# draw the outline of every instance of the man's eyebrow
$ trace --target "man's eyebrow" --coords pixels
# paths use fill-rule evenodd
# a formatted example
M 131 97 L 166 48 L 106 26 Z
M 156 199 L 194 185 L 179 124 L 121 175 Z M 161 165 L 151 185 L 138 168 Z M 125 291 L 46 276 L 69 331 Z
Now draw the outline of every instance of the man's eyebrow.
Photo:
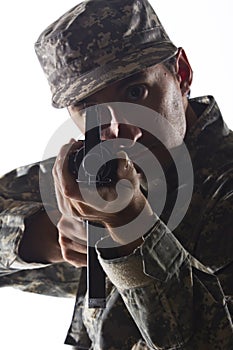
M 117 89 L 120 89 L 124 87 L 132 84 L 135 83 L 139 82 L 145 79 L 147 74 L 146 73 L 145 71 L 141 71 L 141 72 L 135 74 L 123 79 L 117 83 Z

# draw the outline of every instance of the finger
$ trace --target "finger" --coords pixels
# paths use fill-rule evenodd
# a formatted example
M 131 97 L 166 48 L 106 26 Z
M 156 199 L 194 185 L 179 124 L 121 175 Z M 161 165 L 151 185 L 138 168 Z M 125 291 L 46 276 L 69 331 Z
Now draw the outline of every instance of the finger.
M 62 190 L 65 196 L 72 199 L 79 200 L 82 198 L 81 195 L 79 188 L 79 185 L 76 180 L 75 177 L 71 171 L 69 167 L 69 159 L 71 154 L 76 150 L 77 150 L 77 144 L 72 144 L 70 148 L 67 148 L 67 149 L 63 151 L 67 153 L 64 156 L 62 163 L 58 161 L 57 170 Z
M 68 143 L 62 146 L 57 157 L 58 159 L 62 159 L 66 157 L 66 155 L 69 150 L 72 151 L 79 149 L 83 146 L 83 141 L 76 141 L 76 140 L 72 138 Z
M 59 233 L 59 238 L 58 240 L 60 245 L 63 250 L 71 250 L 81 254 L 87 254 L 87 243 L 80 240 L 79 242 L 77 237 L 76 240 L 76 241 L 63 235 L 64 234 Z
M 129 180 L 134 186 L 137 185 L 138 187 L 139 183 L 138 175 L 137 173 L 133 163 L 129 158 L 126 152 L 122 151 L 121 151 L 117 153 L 118 159 L 118 171 L 117 171 L 119 180 L 120 179 L 124 179 L 122 178 Z
M 74 152 L 76 150 L 81 148 L 83 144 L 83 141 L 77 141 L 77 142 L 73 139 L 71 139 L 70 142 L 62 146 L 56 158 L 55 163 L 53 169 L 53 174 L 56 180 L 58 180 L 60 183 L 60 176 L 61 170 L 63 167 L 65 160 L 69 157 L 70 153 Z
M 68 238 L 63 236 L 59 236 L 59 242 L 61 249 L 62 256 L 64 260 L 73 265 L 76 267 L 86 266 L 87 264 L 87 250 L 86 246 L 83 246 L 74 242 Z
M 71 154 L 78 149 L 83 145 L 83 141 L 76 142 L 72 140 L 69 144 L 64 145 L 61 149 L 56 159 L 53 169 L 53 175 L 57 197 L 61 200 L 61 195 L 67 198 L 75 198 L 77 201 L 80 197 L 80 193 L 79 188 L 74 176 L 69 168 L 69 158 Z
M 68 217 L 72 217 L 74 214 L 73 209 L 70 202 L 66 200 L 63 194 L 62 194 L 60 189 L 58 185 L 55 185 L 55 191 L 58 207 L 59 210 L 62 214 L 67 216 Z
M 79 243 L 85 244 L 85 243 L 87 239 L 86 231 L 85 222 L 84 222 L 80 220 L 69 217 L 63 215 L 59 221 L 57 225 L 57 227 L 60 233 L 67 237 L 76 241 Z
M 73 251 L 66 251 L 63 255 L 63 259 L 67 262 L 74 266 L 78 268 L 87 266 L 87 255 L 78 253 Z
M 72 173 L 70 172 L 68 164 L 70 154 L 81 147 L 83 144 L 83 142 L 76 142 L 73 140 L 68 144 L 64 145 L 61 149 L 57 158 L 54 165 L 53 172 L 55 187 L 55 191 L 57 199 L 59 210 L 65 215 L 71 217 L 81 216 L 86 219 L 85 213 L 89 218 L 89 212 L 91 213 L 91 210 L 86 212 L 79 207 L 79 204 L 82 200 L 83 204 L 85 202 L 82 197 L 80 192 L 79 185 L 76 181 Z M 90 194 L 89 197 L 93 198 L 93 194 Z M 87 191 L 91 191 L 88 188 Z

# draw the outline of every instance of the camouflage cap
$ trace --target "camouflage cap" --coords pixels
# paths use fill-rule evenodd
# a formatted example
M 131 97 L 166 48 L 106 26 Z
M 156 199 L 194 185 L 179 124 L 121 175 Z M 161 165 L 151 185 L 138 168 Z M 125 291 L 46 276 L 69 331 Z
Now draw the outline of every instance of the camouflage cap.
M 147 0 L 87 0 L 77 5 L 48 27 L 40 36 L 35 44 L 36 53 L 51 87 L 53 105 L 59 109 L 81 100 L 105 87 L 109 84 L 127 77 L 148 67 L 166 60 L 177 52 L 177 48 L 172 43 L 151 6 Z

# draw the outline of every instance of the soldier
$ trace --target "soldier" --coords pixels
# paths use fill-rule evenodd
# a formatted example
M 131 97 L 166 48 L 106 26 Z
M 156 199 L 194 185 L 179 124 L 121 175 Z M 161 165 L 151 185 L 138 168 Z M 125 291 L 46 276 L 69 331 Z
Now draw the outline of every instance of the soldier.
M 36 52 L 51 87 L 53 105 L 57 108 L 67 108 L 71 117 L 84 134 L 88 107 L 100 105 L 100 128 L 102 141 L 111 141 L 115 147 L 117 162 L 116 176 L 120 186 L 115 188 L 115 183 L 103 184 L 97 190 L 78 183 L 69 168 L 70 155 L 83 147 L 83 142 L 72 140 L 62 147 L 58 157 L 11 172 L 1 179 L 1 285 L 15 285 L 31 291 L 53 295 L 74 295 L 77 291 L 75 309 L 66 342 L 78 349 L 126 350 L 155 349 L 212 349 L 231 350 L 233 345 L 232 318 L 232 188 L 232 153 L 233 135 L 224 122 L 213 96 L 189 99 L 193 73 L 184 50 L 175 46 L 171 41 L 151 6 L 147 0 L 87 0 L 74 7 L 46 29 L 35 44 Z M 83 223 L 87 220 L 105 228 L 108 235 L 97 243 L 96 248 L 100 262 L 107 276 L 107 308 L 93 309 L 86 306 L 86 234 Z M 60 213 L 57 220 L 55 215 L 57 207 Z M 156 158 L 156 166 L 150 161 Z

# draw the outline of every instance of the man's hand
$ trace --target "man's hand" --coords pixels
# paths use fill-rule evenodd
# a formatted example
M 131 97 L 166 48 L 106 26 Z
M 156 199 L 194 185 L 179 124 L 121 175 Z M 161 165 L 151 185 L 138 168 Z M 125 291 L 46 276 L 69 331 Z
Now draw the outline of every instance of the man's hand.
M 125 152 L 118 153 L 118 166 L 117 175 L 119 182 L 115 185 L 102 186 L 97 189 L 95 186 L 77 182 L 68 167 L 69 155 L 76 150 L 82 148 L 82 143 L 71 140 L 70 143 L 63 146 L 58 156 L 54 166 L 53 173 L 56 193 L 59 209 L 62 213 L 62 217 L 58 223 L 59 237 L 59 242 L 61 246 L 64 259 L 72 263 L 76 266 L 83 266 L 86 252 L 85 242 L 86 238 L 82 221 L 87 220 L 99 223 L 107 228 L 114 241 L 122 245 L 138 240 L 139 236 L 138 234 L 132 238 L 132 232 L 137 229 L 140 229 L 140 236 L 144 235 L 144 223 L 152 222 L 152 211 L 140 189 L 140 184 L 139 175 L 136 171 L 133 164 L 128 158 Z M 135 219 L 140 215 L 143 210 L 143 215 L 139 222 L 134 223 Z
M 84 222 L 77 218 L 67 217 L 62 215 L 58 223 L 57 227 L 59 232 L 59 236 L 58 241 L 60 245 L 63 259 L 76 267 L 81 267 L 87 265 L 87 253 L 86 234 Z

